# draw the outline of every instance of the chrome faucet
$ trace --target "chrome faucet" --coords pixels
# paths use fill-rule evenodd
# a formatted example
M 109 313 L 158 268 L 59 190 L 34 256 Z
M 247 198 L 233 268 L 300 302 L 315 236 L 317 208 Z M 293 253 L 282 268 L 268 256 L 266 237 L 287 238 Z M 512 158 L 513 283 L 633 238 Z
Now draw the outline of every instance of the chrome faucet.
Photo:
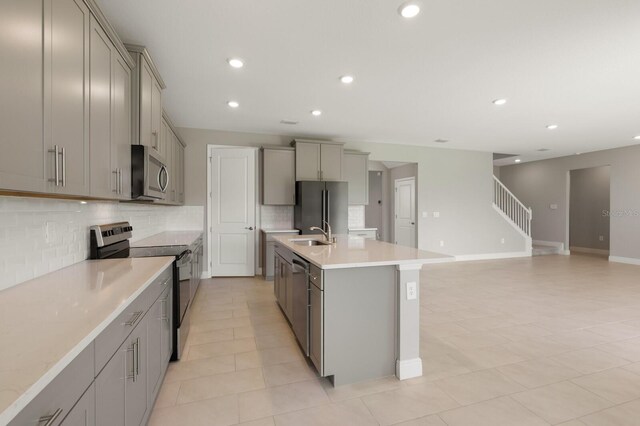
M 333 243 L 332 231 L 331 227 L 327 221 L 322 221 L 326 224 L 328 231 L 326 232 L 321 228 L 314 226 L 310 227 L 311 232 L 312 231 L 316 231 L 317 230 L 321 232 L 324 236 L 326 241 L 330 243 Z

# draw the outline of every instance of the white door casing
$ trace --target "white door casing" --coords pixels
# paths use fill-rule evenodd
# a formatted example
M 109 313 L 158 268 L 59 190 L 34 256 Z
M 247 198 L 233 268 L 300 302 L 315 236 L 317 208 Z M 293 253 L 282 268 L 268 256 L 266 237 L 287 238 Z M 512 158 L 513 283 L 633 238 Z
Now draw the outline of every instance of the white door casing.
M 256 159 L 255 150 L 250 148 L 238 149 L 215 148 L 210 150 L 210 232 L 209 247 L 211 255 L 211 276 L 254 276 L 256 223 L 255 216 L 256 204 L 255 193 Z
M 399 179 L 395 180 L 395 201 L 394 240 L 396 244 L 411 247 L 416 247 L 415 222 L 415 178 L 411 178 Z

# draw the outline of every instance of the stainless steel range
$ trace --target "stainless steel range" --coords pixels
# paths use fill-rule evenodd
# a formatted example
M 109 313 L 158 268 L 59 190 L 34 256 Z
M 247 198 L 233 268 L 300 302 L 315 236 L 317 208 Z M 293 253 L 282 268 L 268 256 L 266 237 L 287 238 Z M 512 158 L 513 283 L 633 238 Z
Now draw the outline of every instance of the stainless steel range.
M 191 304 L 198 288 L 202 271 L 202 238 L 196 238 L 191 244 L 154 245 L 142 247 L 132 247 L 129 240 L 132 236 L 133 227 L 127 222 L 121 222 L 112 224 L 92 226 L 90 230 L 90 259 L 104 259 L 113 258 L 175 256 L 173 271 L 174 280 L 173 285 L 173 322 L 174 326 L 173 335 L 173 351 L 172 360 L 180 359 L 189 332 Z

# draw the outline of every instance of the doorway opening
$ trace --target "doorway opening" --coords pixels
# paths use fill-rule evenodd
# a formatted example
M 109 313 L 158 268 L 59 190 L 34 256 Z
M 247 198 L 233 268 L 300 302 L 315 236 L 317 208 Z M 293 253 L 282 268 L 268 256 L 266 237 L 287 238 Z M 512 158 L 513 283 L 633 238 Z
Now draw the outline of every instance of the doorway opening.
M 610 165 L 573 170 L 569 171 L 569 247 L 571 253 L 585 253 L 603 256 L 608 256 L 610 249 Z

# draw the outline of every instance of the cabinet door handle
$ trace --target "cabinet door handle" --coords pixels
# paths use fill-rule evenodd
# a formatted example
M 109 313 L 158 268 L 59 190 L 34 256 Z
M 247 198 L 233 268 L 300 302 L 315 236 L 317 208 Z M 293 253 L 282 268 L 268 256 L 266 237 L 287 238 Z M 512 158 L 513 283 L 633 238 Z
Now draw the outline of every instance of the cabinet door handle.
M 66 150 L 63 146 L 61 149 L 62 163 L 61 169 L 62 179 L 62 186 L 66 188 Z
M 140 359 L 140 349 L 139 351 L 140 343 L 140 338 L 137 338 L 135 342 L 135 375 L 137 376 L 139 375 Z
M 113 193 L 114 191 L 117 195 L 119 192 L 119 179 L 118 168 L 111 173 L 115 175 L 115 189 L 112 190 Z
M 123 192 L 123 182 L 122 173 L 122 169 L 119 169 L 119 186 L 120 194 L 124 193 Z
M 45 426 L 51 426 L 60 415 L 63 411 L 61 408 L 58 408 L 53 414 L 49 415 L 41 416 L 38 421 L 38 423 L 47 422 L 43 425 Z
M 154 138 L 154 146 L 153 146 L 157 151 L 158 149 L 158 132 L 156 131 L 152 131 L 152 134 Z
M 49 182 L 54 182 L 55 186 L 59 186 L 59 149 L 58 145 L 54 145 L 54 148 L 49 150 L 48 152 L 54 154 L 54 177 L 53 179 L 49 179 Z
M 126 378 L 126 379 L 130 379 L 134 382 L 136 381 L 135 370 L 135 343 L 132 343 L 131 346 L 126 349 L 127 356 L 130 352 L 132 354 L 131 361 L 131 373 L 127 373 Z
M 169 322 L 169 318 L 167 314 L 168 310 L 167 302 L 168 300 L 169 299 L 165 298 L 161 300 L 162 304 L 161 314 L 161 318 L 159 318 L 163 321 Z

